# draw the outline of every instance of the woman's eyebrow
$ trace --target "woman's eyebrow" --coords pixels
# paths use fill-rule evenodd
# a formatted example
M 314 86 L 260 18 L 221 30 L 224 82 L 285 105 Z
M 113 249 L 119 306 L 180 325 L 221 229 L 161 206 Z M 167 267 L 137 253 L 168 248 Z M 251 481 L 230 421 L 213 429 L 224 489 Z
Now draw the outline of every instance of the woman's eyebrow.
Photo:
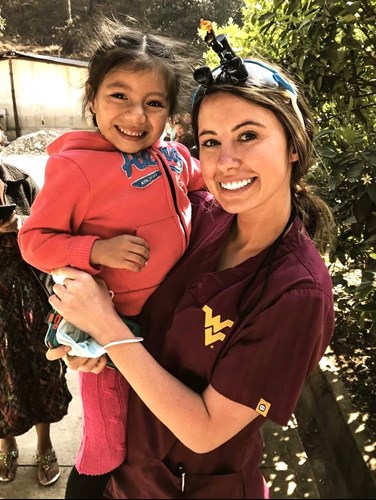
M 198 134 L 198 137 L 200 137 L 204 135 L 217 135 L 217 133 L 215 131 L 211 130 L 204 130 Z
M 265 128 L 265 125 L 259 122 L 251 120 L 247 120 L 237 125 L 231 129 L 231 131 L 235 131 L 245 126 L 249 126 L 249 125 L 258 127 L 262 127 Z
M 236 131 L 246 126 L 253 126 L 265 128 L 265 125 L 259 122 L 251 120 L 247 120 L 238 124 L 231 129 L 232 132 Z M 210 135 L 217 135 L 217 132 L 213 130 L 204 130 L 198 134 L 198 137 L 209 134 Z

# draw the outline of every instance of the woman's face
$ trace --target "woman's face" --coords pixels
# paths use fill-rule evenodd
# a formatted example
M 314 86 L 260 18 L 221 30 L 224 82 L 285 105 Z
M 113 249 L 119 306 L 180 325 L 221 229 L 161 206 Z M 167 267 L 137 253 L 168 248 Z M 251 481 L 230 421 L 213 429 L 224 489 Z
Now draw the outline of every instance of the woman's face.
M 223 208 L 230 213 L 239 214 L 257 211 L 272 214 L 290 204 L 290 182 L 292 162 L 297 160 L 297 155 L 289 152 L 285 133 L 281 124 L 271 111 L 259 105 L 251 103 L 236 96 L 224 93 L 218 93 L 206 96 L 201 105 L 198 118 L 198 132 L 202 173 L 206 186 Z

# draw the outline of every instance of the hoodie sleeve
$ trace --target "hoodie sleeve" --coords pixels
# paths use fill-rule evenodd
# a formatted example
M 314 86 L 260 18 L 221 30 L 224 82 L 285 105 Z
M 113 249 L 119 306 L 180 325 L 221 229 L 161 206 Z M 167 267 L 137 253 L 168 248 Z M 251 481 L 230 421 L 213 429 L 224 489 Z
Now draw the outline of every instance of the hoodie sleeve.
M 200 165 L 200 161 L 192 156 L 189 151 L 187 147 L 180 143 L 174 141 L 174 145 L 186 162 L 188 178 L 187 179 L 187 188 L 189 192 L 204 189 L 204 182 L 202 177 Z
M 60 155 L 54 155 L 49 158 L 46 167 L 44 184 L 32 205 L 30 215 L 20 230 L 18 237 L 19 244 L 22 256 L 26 262 L 41 270 L 49 273 L 54 269 L 64 266 L 75 267 L 96 275 L 100 270 L 90 266 L 90 255 L 93 244 L 99 237 L 95 235 L 79 235 L 79 229 L 87 213 L 91 197 L 90 185 L 85 175 L 75 162 L 70 159 Z

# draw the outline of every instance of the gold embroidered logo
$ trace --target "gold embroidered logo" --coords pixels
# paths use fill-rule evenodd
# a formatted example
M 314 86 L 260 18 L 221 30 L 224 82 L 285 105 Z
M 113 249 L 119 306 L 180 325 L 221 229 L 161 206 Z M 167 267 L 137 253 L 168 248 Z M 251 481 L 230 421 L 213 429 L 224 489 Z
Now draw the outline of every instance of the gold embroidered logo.
M 224 341 L 226 336 L 221 330 L 226 327 L 230 328 L 235 323 L 230 320 L 221 321 L 220 315 L 214 316 L 213 318 L 213 309 L 206 305 L 202 308 L 205 314 L 205 346 L 211 345 L 217 341 Z
M 272 405 L 265 400 L 261 398 L 260 399 L 256 407 L 256 411 L 263 416 L 266 417 L 268 413 L 271 406 Z

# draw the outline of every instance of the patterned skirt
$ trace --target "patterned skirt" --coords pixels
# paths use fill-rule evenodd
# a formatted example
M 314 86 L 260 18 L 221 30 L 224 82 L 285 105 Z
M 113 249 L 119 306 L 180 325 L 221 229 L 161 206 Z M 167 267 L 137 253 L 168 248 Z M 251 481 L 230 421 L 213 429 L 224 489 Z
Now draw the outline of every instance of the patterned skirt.
M 62 360 L 48 361 L 45 355 L 47 349 L 44 343 L 44 337 L 47 329 L 46 318 L 51 307 L 47 300 L 47 296 L 28 266 L 22 259 L 15 238 L 11 239 L 8 235 L 0 235 L 0 438 L 22 435 L 37 423 L 51 423 L 59 421 L 67 414 L 69 403 L 72 397 L 67 386 L 65 375 L 66 369 Z

